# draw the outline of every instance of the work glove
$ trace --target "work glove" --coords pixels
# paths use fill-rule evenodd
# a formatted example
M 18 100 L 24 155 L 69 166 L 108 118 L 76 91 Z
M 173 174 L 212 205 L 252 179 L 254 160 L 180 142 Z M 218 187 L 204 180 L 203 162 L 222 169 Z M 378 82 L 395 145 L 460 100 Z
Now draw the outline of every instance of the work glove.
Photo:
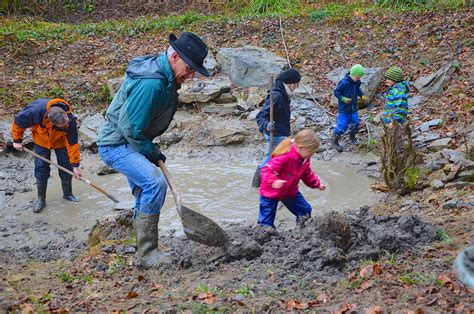
M 159 154 L 157 159 L 155 163 L 156 163 L 157 166 L 158 164 L 158 160 L 164 161 L 162 162 L 165 163 L 166 161 L 166 157 L 163 153 L 159 152 L 161 153 Z
M 352 99 L 346 97 L 342 97 L 342 101 L 347 104 L 351 104 L 352 100 Z
M 363 95 L 360 97 L 363 103 L 367 102 L 366 101 L 366 99 L 365 95 Z
M 269 122 L 267 125 L 266 130 L 269 132 L 274 132 L 276 131 L 275 122 Z

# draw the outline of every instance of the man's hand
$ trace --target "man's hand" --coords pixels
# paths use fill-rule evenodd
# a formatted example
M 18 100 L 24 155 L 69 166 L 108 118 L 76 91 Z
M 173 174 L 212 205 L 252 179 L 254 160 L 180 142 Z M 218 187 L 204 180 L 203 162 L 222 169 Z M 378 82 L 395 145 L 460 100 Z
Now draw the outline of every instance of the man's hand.
M 166 156 L 162 153 L 160 151 L 160 155 L 159 153 L 158 158 L 156 162 L 156 165 L 158 165 L 158 160 L 161 160 L 164 164 L 166 161 Z
M 352 103 L 352 99 L 351 98 L 343 97 L 342 96 L 342 101 L 347 104 L 351 104 Z
M 269 122 L 267 125 L 266 130 L 269 132 L 274 132 L 276 131 L 275 122 Z
M 323 184 L 319 184 L 321 185 L 317 188 L 322 191 L 326 189 L 326 186 Z
M 14 149 L 15 149 L 19 151 L 23 151 L 23 144 L 21 143 L 15 143 L 14 141 L 13 145 Z
M 83 177 L 82 176 L 80 169 L 77 167 L 73 167 L 73 172 L 77 178 Z
M 288 181 L 284 180 L 275 180 L 272 184 L 272 188 L 277 189 L 279 189 Z

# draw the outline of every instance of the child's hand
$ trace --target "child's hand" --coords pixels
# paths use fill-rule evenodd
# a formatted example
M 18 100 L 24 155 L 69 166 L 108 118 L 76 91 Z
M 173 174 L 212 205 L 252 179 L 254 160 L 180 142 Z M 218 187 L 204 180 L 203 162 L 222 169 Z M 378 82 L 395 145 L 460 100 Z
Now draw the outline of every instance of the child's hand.
M 326 186 L 323 184 L 319 184 L 321 185 L 317 188 L 322 191 L 326 189 Z
M 272 184 L 272 188 L 277 189 L 279 189 L 288 181 L 284 180 L 275 180 Z

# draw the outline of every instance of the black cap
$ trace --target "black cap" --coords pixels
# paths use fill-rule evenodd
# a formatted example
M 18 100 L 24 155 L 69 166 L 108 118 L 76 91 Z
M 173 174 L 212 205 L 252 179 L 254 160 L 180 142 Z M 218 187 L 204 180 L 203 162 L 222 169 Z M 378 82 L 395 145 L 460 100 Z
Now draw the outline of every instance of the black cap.
M 207 77 L 209 77 L 209 73 L 203 65 L 204 60 L 208 53 L 208 49 L 205 43 L 196 35 L 190 32 L 183 32 L 178 39 L 174 34 L 169 34 L 169 43 L 177 53 L 183 60 L 183 61 L 195 70 Z
M 289 69 L 280 73 L 277 77 L 277 79 L 282 81 L 287 84 L 290 84 L 299 83 L 301 79 L 301 75 L 300 74 L 297 70 L 293 69 Z

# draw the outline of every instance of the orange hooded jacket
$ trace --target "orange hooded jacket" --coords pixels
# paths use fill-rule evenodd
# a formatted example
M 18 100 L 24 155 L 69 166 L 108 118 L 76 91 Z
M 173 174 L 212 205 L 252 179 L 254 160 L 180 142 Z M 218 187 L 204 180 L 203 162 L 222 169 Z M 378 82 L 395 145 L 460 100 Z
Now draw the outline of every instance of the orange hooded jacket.
M 71 106 L 63 99 L 59 98 L 53 99 L 37 99 L 31 103 L 15 116 L 12 126 L 12 135 L 15 143 L 22 143 L 23 135 L 27 128 L 31 128 L 34 143 L 45 148 L 51 149 L 58 148 L 62 148 L 66 147 L 71 165 L 78 168 L 80 161 L 80 154 L 78 140 L 78 136 L 76 119 L 73 115 Z M 54 106 L 62 108 L 66 113 L 69 119 L 69 125 L 67 129 L 62 129 L 54 126 L 48 118 L 48 110 Z

